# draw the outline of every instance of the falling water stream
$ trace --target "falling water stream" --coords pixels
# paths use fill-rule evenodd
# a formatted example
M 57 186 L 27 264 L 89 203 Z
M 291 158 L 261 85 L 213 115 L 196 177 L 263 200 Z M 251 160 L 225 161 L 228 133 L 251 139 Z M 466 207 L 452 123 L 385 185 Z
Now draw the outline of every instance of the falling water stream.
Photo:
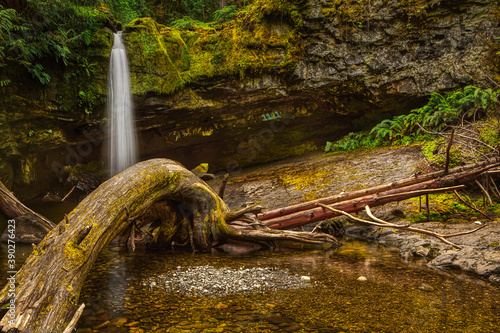
M 114 41 L 111 53 L 110 60 L 108 87 L 108 111 L 110 143 L 109 146 L 109 167 L 111 175 L 115 175 L 137 162 L 136 133 L 135 135 L 133 108 L 130 89 L 129 69 L 126 52 L 122 37 L 122 32 L 114 33 Z

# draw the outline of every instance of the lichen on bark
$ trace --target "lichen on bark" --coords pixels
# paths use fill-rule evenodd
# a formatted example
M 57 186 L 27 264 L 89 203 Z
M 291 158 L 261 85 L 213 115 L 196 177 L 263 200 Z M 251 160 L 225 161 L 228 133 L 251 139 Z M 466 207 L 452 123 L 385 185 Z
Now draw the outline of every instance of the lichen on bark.
M 14 327 L 25 333 L 37 332 L 41 330 L 53 332 L 62 332 L 76 309 L 77 299 L 86 276 L 101 250 L 137 219 L 142 216 L 151 220 L 164 217 L 163 223 L 171 224 L 168 218 L 173 216 L 168 213 L 162 216 L 161 212 L 164 207 L 176 210 L 175 223 L 182 222 L 175 228 L 184 230 L 184 239 L 187 230 L 192 247 L 199 250 L 208 251 L 214 243 L 232 238 L 242 240 L 268 242 L 282 239 L 308 243 L 327 243 L 338 245 L 336 239 L 328 235 L 272 230 L 239 230 L 227 224 L 228 209 L 225 203 L 202 180 L 178 163 L 167 159 L 153 159 L 136 164 L 110 179 L 89 195 L 56 227 L 51 231 L 37 247 L 37 252 L 31 255 L 15 276 L 19 287 L 16 294 L 16 320 L 13 326 L 9 321 L 9 317 L 5 316 L 0 322 L 3 333 Z M 9 287 L 5 286 L 0 293 L 0 305 L 9 303 Z M 167 238 L 179 231 L 172 233 L 168 226 L 163 232 Z M 156 212 L 151 211 L 149 207 L 155 207 Z

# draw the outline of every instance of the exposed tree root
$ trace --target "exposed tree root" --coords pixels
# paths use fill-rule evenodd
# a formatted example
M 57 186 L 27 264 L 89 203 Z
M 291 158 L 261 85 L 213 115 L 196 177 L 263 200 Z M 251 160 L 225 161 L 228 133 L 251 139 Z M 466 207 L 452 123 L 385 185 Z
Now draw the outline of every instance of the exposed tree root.
M 122 242 L 128 242 L 132 249 L 135 245 L 135 224 L 144 225 L 160 219 L 161 225 L 152 244 L 159 247 L 165 246 L 173 241 L 182 245 L 191 246 L 193 250 L 209 251 L 213 243 L 231 239 L 270 244 L 280 240 L 314 244 L 327 243 L 334 246 L 339 245 L 336 239 L 329 235 L 273 230 L 263 226 L 254 230 L 240 230 L 226 223 L 226 218 L 257 211 L 254 206 L 233 215 L 229 213 L 225 203 L 199 178 L 176 162 L 164 159 L 155 159 L 136 164 L 102 184 L 82 201 L 60 224 L 55 227 L 35 249 L 16 275 L 16 317 L 13 323 L 7 315 L 0 321 L 1 333 L 16 328 L 24 333 L 39 332 L 63 332 L 73 318 L 78 317 L 77 308 L 78 297 L 86 276 L 101 250 L 113 239 L 121 234 Z M 9 302 L 7 285 L 0 293 L 0 306 Z
M 230 239 L 253 242 L 272 247 L 280 241 L 308 244 L 326 244 L 330 246 L 340 246 L 336 238 L 325 233 L 296 232 L 270 229 L 275 228 L 291 228 L 341 215 L 345 215 L 358 220 L 348 213 L 365 209 L 370 216 L 369 205 L 380 205 L 424 194 L 453 190 L 462 187 L 464 183 L 473 181 L 498 164 L 477 164 L 449 170 L 447 176 L 442 172 L 413 177 L 405 180 L 259 214 L 260 207 L 251 207 L 235 212 L 229 212 L 225 203 L 212 189 L 199 178 L 176 162 L 165 159 L 155 159 L 139 163 L 110 179 L 89 195 L 60 223 L 55 227 L 35 249 L 16 275 L 16 318 L 13 324 L 6 315 L 0 322 L 1 333 L 16 328 L 24 333 L 39 332 L 63 332 L 73 317 L 77 317 L 77 304 L 80 291 L 86 276 L 99 253 L 111 240 L 120 235 L 122 243 L 129 242 L 131 247 L 135 246 L 135 234 L 144 226 L 152 223 L 160 226 L 151 243 L 151 247 L 164 248 L 173 243 L 199 251 L 208 251 L 213 245 Z M 377 222 L 361 221 L 368 224 L 417 232 L 435 237 L 455 247 L 461 247 L 445 239 L 463 234 L 444 235 L 408 226 L 394 225 L 371 216 Z M 0 306 L 9 302 L 7 285 L 0 291 Z M 239 220 L 243 227 L 227 224 L 235 219 Z M 3 195 L 10 203 L 12 198 L 2 190 Z M 7 207 L 19 207 L 15 204 Z M 481 227 L 469 232 L 478 231 Z
M 316 245 L 327 244 L 336 247 L 340 246 L 340 244 L 336 238 L 326 233 L 320 233 L 304 232 L 281 230 L 272 229 L 258 230 L 252 230 L 240 229 L 230 226 L 231 231 L 231 235 L 230 239 L 236 240 L 257 242 L 256 243 L 268 242 L 287 241 L 308 244 L 318 244 Z

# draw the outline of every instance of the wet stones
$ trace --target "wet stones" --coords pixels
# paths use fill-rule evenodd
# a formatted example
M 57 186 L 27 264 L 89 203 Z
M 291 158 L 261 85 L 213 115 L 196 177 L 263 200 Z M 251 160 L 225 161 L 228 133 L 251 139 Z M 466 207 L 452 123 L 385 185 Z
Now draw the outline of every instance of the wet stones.
M 246 293 L 248 292 L 257 293 L 282 289 L 294 289 L 311 287 L 310 279 L 303 279 L 301 276 L 292 274 L 287 270 L 272 267 L 258 268 L 235 269 L 227 267 L 219 268 L 207 265 L 205 266 L 189 267 L 182 270 L 178 267 L 177 271 L 173 271 L 166 274 L 148 278 L 142 282 L 142 285 L 150 289 L 157 288 L 164 288 L 167 292 L 180 294 L 188 296 L 215 297 L 224 296 L 229 294 Z

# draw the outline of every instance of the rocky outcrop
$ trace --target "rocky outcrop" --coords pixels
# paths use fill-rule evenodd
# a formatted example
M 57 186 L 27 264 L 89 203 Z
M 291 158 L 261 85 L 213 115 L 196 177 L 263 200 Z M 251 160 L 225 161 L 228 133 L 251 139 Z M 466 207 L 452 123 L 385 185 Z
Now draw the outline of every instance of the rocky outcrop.
M 207 161 L 213 169 L 231 172 L 244 166 L 281 158 L 321 147 L 325 141 L 341 137 L 349 132 L 366 129 L 381 120 L 422 105 L 431 92 L 451 90 L 469 84 L 488 86 L 497 77 L 495 37 L 500 35 L 498 24 L 498 2 L 493 0 L 425 1 L 344 1 L 310 0 L 279 3 L 272 0 L 265 6 L 251 8 L 239 15 L 235 21 L 214 29 L 193 28 L 186 30 L 167 28 L 147 18 L 133 21 L 125 30 L 124 36 L 128 49 L 142 158 L 166 157 L 178 160 L 190 168 Z M 111 33 L 102 29 L 96 34 L 90 57 L 97 67 L 94 84 L 86 85 L 82 76 L 80 88 L 68 89 L 69 70 L 55 69 L 57 80 L 41 93 L 37 86 L 28 95 L 24 88 L 13 89 L 0 114 L 2 124 L 0 152 L 4 169 L 2 179 L 15 188 L 23 188 L 45 177 L 45 183 L 58 178 L 52 170 L 57 167 L 100 158 L 104 133 L 100 127 L 104 122 L 104 92 Z M 39 125 L 32 119 L 43 119 Z M 21 112 L 28 107 L 32 112 Z M 21 123 L 22 131 L 15 129 Z
M 349 132 L 368 128 L 375 123 L 396 113 L 403 113 L 421 104 L 431 92 L 449 90 L 469 84 L 488 85 L 491 68 L 488 64 L 491 54 L 491 43 L 498 34 L 498 26 L 493 10 L 498 7 L 495 1 L 451 1 L 390 2 L 373 1 L 363 9 L 358 5 L 327 1 L 311 0 L 302 10 L 301 26 L 294 26 L 291 21 L 270 19 L 260 23 L 268 25 L 268 35 L 280 40 L 279 33 L 301 32 L 292 40 L 302 48 L 294 53 L 286 43 L 288 39 L 257 49 L 263 53 L 261 75 L 255 77 L 251 72 L 243 78 L 212 71 L 210 66 L 223 46 L 205 54 L 194 45 L 193 49 L 202 54 L 200 58 L 211 61 L 205 66 L 192 58 L 190 67 L 207 69 L 194 84 L 172 95 L 146 95 L 138 102 L 139 124 L 143 131 L 143 151 L 152 154 L 180 154 L 175 157 L 187 164 L 198 157 L 219 168 L 231 169 L 236 165 L 240 166 L 278 158 L 322 145 L 327 137 L 336 138 Z M 283 123 L 279 120 L 280 131 L 275 130 L 267 120 L 275 115 L 287 120 Z M 235 71 L 231 51 L 226 56 L 228 72 Z M 237 56 L 244 57 L 246 53 L 240 52 Z
M 441 269 L 451 269 L 460 270 L 487 278 L 493 282 L 500 282 L 500 247 L 498 242 L 500 230 L 499 222 L 486 222 L 487 226 L 476 232 L 451 238 L 449 239 L 463 247 L 459 250 L 436 239 L 413 234 L 406 232 L 398 232 L 388 229 L 380 229 L 369 227 L 353 227 L 349 232 L 357 237 L 372 240 L 380 244 L 397 246 L 399 248 L 400 256 L 406 260 L 423 259 L 428 261 L 428 266 Z M 451 234 L 474 229 L 478 225 L 472 222 L 461 224 L 452 224 L 431 222 L 420 224 L 419 228 L 445 234 Z

